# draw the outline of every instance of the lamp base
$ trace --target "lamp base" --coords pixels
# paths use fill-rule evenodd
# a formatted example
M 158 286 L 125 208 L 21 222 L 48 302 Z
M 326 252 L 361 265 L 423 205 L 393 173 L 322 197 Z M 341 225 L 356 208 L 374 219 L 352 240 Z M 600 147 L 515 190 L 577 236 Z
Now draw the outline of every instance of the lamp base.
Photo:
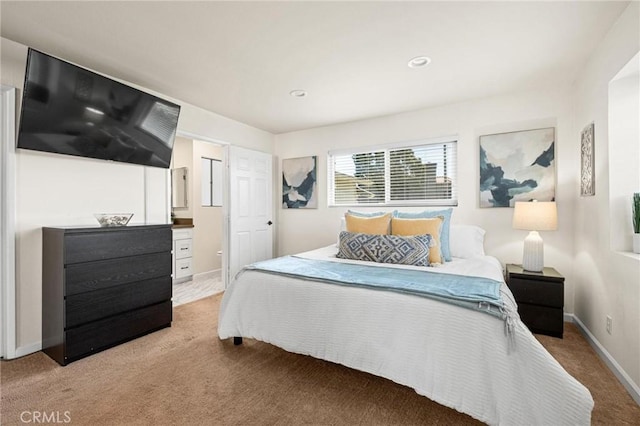
M 524 270 L 534 272 L 542 272 L 544 265 L 543 240 L 537 231 L 531 231 L 525 239 L 524 242 L 523 257 L 522 266 Z

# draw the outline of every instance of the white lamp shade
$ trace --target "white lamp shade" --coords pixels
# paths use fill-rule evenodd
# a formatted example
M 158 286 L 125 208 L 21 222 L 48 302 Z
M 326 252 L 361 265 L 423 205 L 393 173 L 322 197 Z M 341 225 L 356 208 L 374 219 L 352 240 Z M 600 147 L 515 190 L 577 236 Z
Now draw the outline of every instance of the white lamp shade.
M 540 202 L 534 201 L 532 202 L 516 202 L 513 218 L 513 228 L 518 229 L 534 231 L 545 231 L 557 229 L 557 210 L 555 202 Z

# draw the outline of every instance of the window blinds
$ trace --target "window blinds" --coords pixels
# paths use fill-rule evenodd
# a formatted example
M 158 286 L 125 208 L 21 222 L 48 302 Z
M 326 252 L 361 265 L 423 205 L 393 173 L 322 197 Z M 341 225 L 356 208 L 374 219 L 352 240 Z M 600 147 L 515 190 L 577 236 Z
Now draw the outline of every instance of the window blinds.
M 399 144 L 364 150 L 330 152 L 328 158 L 328 178 L 329 182 L 328 201 L 329 206 L 349 205 L 457 205 L 457 141 L 450 139 L 446 141 L 430 142 L 426 141 L 409 144 Z

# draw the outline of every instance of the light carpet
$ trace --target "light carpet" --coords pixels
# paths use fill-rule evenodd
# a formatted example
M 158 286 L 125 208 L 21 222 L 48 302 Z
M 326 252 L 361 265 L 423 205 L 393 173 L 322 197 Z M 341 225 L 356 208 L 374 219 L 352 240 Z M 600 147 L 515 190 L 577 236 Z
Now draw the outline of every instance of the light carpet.
M 474 419 L 419 396 L 412 389 L 372 375 L 306 356 L 291 354 L 268 344 L 247 339 L 242 346 L 234 346 L 230 340 L 220 341 L 216 335 L 218 308 L 221 298 L 221 294 L 175 308 L 173 326 L 61 367 L 41 352 L 0 364 L 2 391 L 0 424 L 16 425 L 34 413 L 58 413 L 60 420 L 66 413 L 73 424 L 86 425 L 388 425 L 479 424 Z M 542 336 L 540 340 L 568 371 L 589 388 L 595 400 L 592 424 L 605 425 L 639 424 L 640 409 L 572 324 L 567 324 L 563 340 Z

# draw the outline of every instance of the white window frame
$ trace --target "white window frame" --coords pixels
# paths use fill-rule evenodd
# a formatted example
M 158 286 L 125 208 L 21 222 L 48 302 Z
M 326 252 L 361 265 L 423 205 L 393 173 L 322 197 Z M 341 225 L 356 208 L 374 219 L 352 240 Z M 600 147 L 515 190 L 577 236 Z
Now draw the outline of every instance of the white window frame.
M 404 142 L 329 151 L 327 155 L 327 203 L 329 207 L 367 207 L 396 206 L 458 206 L 458 152 L 458 135 L 448 136 Z M 454 167 L 451 199 L 436 199 L 392 201 L 390 187 L 390 158 L 389 151 L 412 148 L 419 146 L 444 144 L 447 143 L 454 143 L 453 158 L 453 165 L 448 165 L 447 168 Z M 378 203 L 335 203 L 335 197 L 334 167 L 333 160 L 333 156 L 350 155 L 361 153 L 375 152 L 378 151 L 385 151 L 385 201 Z
M 207 175 L 204 170 L 204 166 L 201 175 L 201 200 L 200 205 L 203 207 L 219 207 L 223 205 L 222 181 L 223 177 L 223 166 L 221 160 L 207 157 L 201 157 L 201 163 L 208 162 L 209 164 L 209 174 Z M 208 189 L 209 198 L 209 203 L 205 205 L 204 192 Z

